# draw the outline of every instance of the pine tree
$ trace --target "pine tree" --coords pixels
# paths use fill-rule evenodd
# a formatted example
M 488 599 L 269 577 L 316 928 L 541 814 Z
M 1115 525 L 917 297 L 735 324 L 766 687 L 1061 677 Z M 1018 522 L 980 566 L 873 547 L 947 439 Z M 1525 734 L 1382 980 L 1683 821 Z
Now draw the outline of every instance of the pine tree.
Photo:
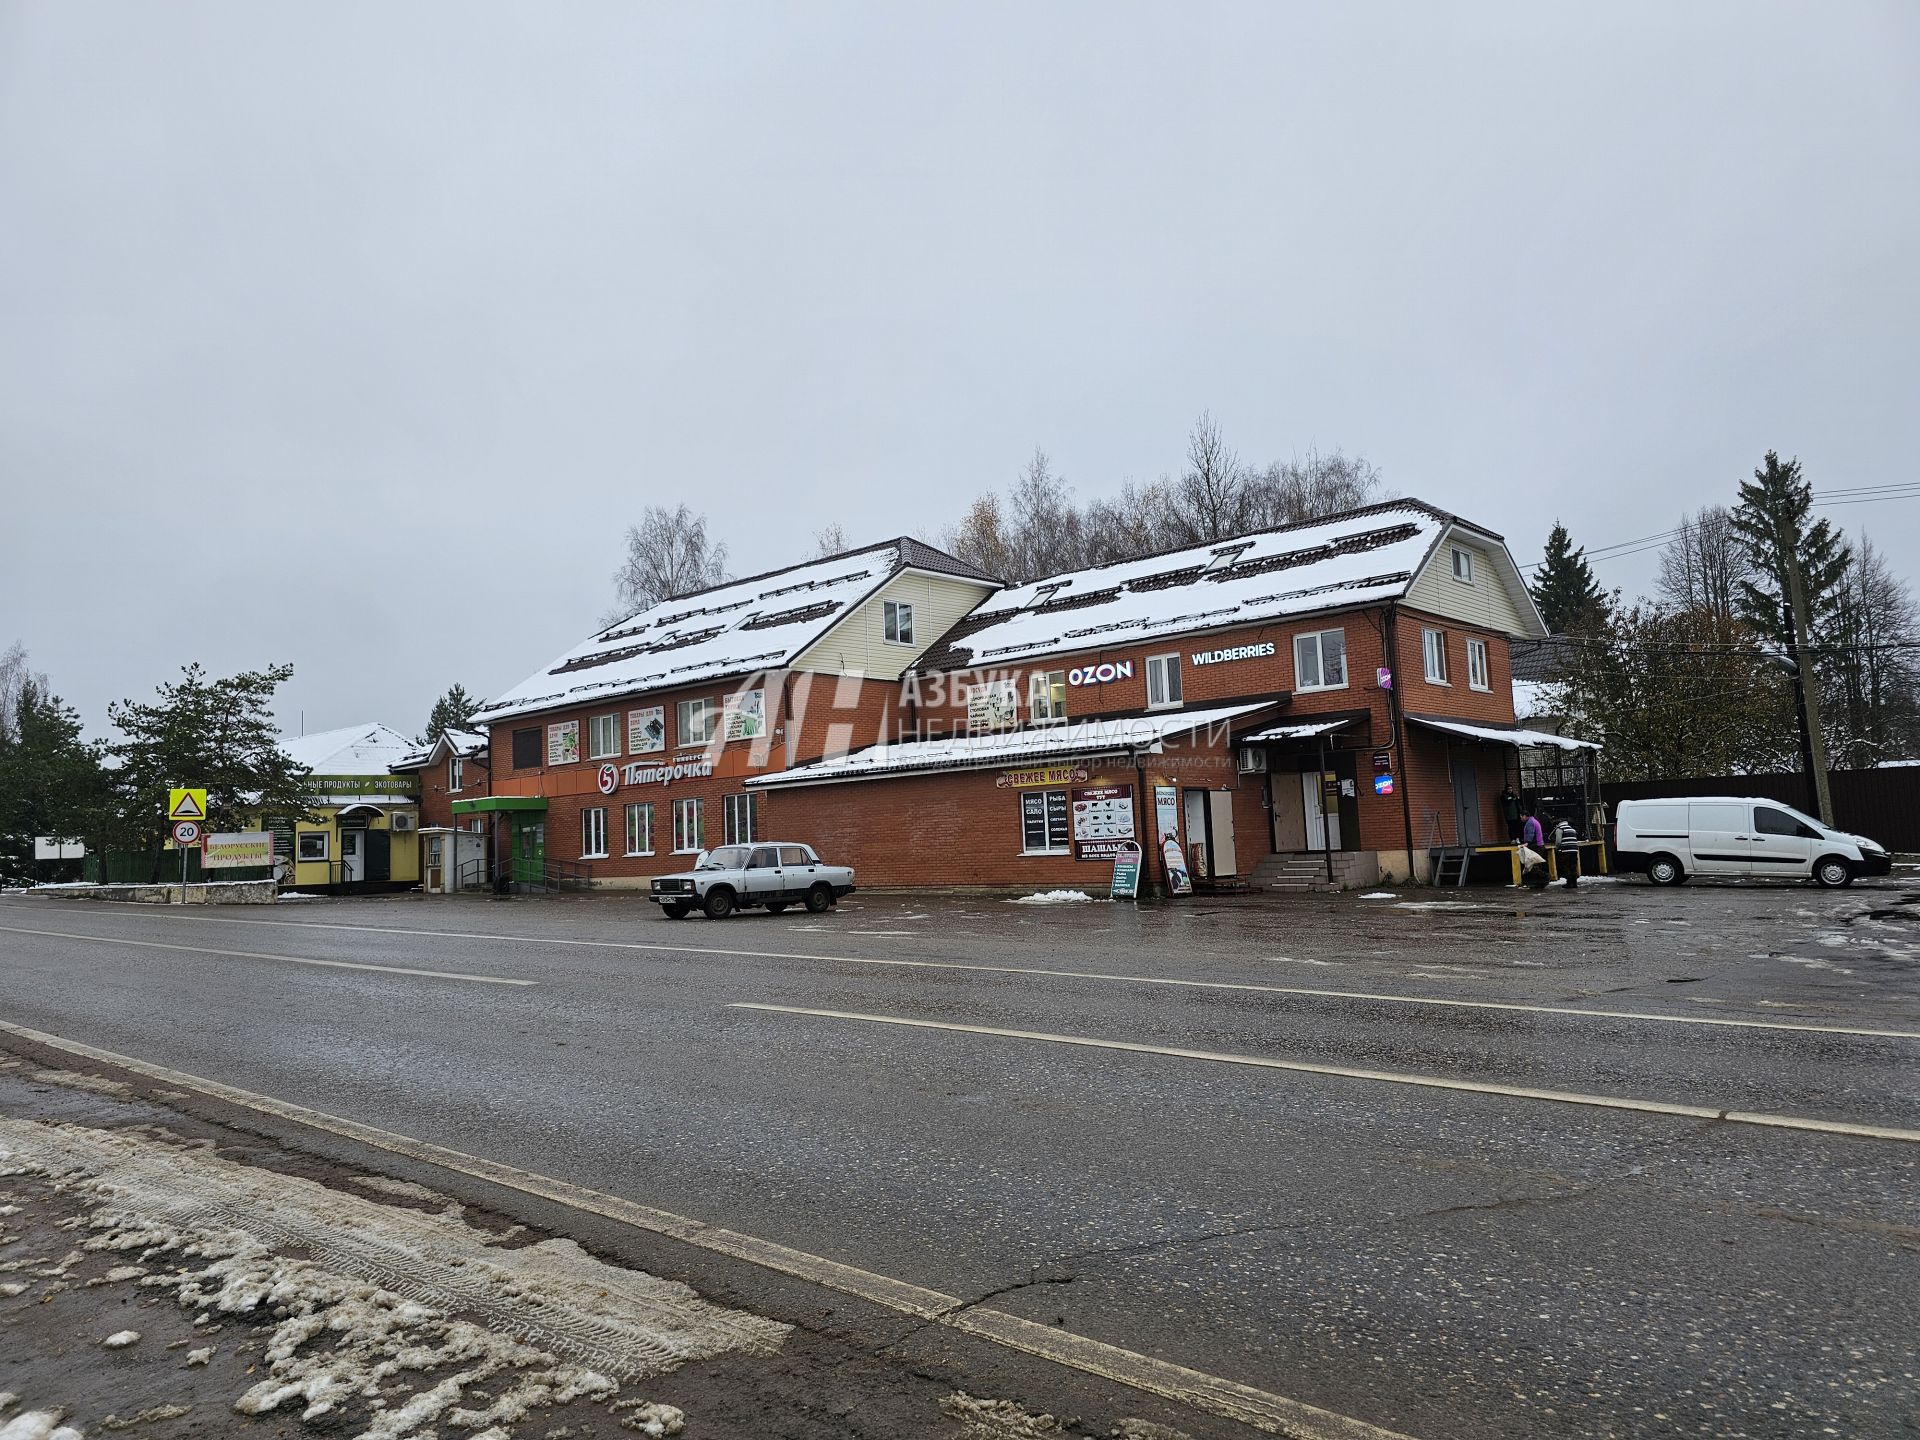
M 1788 582 L 1783 540 L 1797 554 L 1807 597 L 1812 632 L 1818 637 L 1832 617 L 1852 555 L 1842 535 L 1824 518 L 1809 524 L 1813 494 L 1797 459 L 1781 462 L 1775 451 L 1769 451 L 1752 479 L 1740 485 L 1740 503 L 1732 513 L 1732 522 L 1755 572 L 1740 582 L 1737 605 L 1743 618 L 1760 633 L 1787 647 L 1792 643 L 1792 625 L 1786 613 Z
M 470 728 L 473 714 L 480 704 L 480 700 L 465 690 L 464 685 L 456 682 L 435 703 L 430 713 L 424 734 L 416 738 L 421 745 L 433 744 L 443 732 L 450 729 L 464 730 Z
M 296 763 L 280 746 L 278 728 L 270 709 L 275 690 L 293 674 L 291 665 L 269 665 L 265 670 L 209 679 L 199 664 L 184 666 L 180 681 L 161 685 L 155 702 L 122 701 L 109 706 L 109 717 L 124 737 L 107 748 L 122 763 L 116 776 L 121 820 L 114 838 L 120 843 L 153 851 L 157 859 L 166 834 L 165 811 L 170 786 L 205 787 L 208 792 L 208 828 L 215 831 L 244 829 L 260 818 L 307 818 L 309 768 Z
M 1545 547 L 1544 559 L 1529 588 L 1549 631 L 1558 635 L 1593 631 L 1604 622 L 1608 608 L 1606 596 L 1597 583 L 1581 548 L 1575 548 L 1564 525 L 1556 520 Z

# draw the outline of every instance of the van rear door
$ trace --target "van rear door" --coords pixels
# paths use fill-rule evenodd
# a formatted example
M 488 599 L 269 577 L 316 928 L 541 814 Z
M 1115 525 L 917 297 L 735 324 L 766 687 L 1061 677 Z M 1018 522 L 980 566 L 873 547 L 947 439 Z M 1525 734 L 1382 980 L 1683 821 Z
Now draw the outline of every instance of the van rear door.
M 1703 875 L 1744 876 L 1751 872 L 1751 827 L 1753 807 L 1745 802 L 1690 802 L 1688 809 L 1693 872 Z

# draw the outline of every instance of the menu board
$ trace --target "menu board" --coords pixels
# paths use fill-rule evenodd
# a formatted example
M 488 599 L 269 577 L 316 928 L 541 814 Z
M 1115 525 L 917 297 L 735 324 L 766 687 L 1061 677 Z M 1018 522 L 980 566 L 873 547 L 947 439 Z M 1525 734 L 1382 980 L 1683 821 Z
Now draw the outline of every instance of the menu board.
M 1061 790 L 1037 791 L 1022 792 L 1023 849 L 1030 853 L 1066 850 L 1068 844 L 1069 822 L 1068 792 Z
M 1071 791 L 1072 831 L 1075 856 L 1078 860 L 1111 862 L 1125 845 L 1134 840 L 1133 785 L 1082 786 Z

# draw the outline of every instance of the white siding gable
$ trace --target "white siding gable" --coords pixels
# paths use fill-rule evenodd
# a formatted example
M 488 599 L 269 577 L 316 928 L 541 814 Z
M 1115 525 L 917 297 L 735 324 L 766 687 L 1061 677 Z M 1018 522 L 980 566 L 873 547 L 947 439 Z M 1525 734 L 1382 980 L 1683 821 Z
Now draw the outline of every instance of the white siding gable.
M 1509 553 L 1498 542 L 1454 528 L 1441 536 L 1429 558 L 1409 586 L 1404 601 L 1410 608 L 1512 636 L 1538 636 L 1545 633 Z M 1471 581 L 1456 578 L 1453 550 L 1465 551 L 1471 562 Z
M 834 673 L 854 672 L 876 679 L 895 680 L 998 587 L 985 582 L 909 569 L 896 576 L 850 612 L 794 660 L 792 669 Z M 913 605 L 913 643 L 903 644 L 886 640 L 884 618 L 887 601 Z

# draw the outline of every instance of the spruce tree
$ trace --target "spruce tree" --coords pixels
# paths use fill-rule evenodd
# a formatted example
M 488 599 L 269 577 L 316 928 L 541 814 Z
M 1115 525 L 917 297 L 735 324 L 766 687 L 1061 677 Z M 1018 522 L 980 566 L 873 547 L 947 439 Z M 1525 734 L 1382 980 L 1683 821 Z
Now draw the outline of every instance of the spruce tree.
M 11 724 L 0 736 L 0 880 L 23 883 L 34 878 L 33 839 L 39 835 L 62 839 L 92 839 L 102 823 L 108 797 L 100 747 L 84 740 L 78 714 L 43 686 L 43 676 L 23 680 L 14 695 Z
M 416 738 L 421 745 L 432 745 L 444 731 L 450 729 L 464 730 L 470 728 L 473 714 L 480 704 L 479 698 L 468 693 L 462 684 L 456 682 L 435 703 L 430 713 L 424 734 Z
M 1575 548 L 1564 525 L 1556 520 L 1545 547 L 1544 560 L 1529 587 L 1549 632 L 1560 634 L 1597 630 L 1607 616 L 1607 601 L 1584 555 L 1584 548 Z
M 1775 451 L 1769 451 L 1752 479 L 1740 485 L 1740 503 L 1732 513 L 1732 522 L 1755 572 L 1740 582 L 1737 601 L 1741 616 L 1760 633 L 1787 647 L 1792 643 L 1792 626 L 1785 613 L 1788 590 L 1785 543 L 1798 556 L 1813 631 L 1817 636 L 1831 620 L 1852 555 L 1842 535 L 1824 518 L 1811 522 L 1812 492 L 1797 459 L 1781 462 Z

